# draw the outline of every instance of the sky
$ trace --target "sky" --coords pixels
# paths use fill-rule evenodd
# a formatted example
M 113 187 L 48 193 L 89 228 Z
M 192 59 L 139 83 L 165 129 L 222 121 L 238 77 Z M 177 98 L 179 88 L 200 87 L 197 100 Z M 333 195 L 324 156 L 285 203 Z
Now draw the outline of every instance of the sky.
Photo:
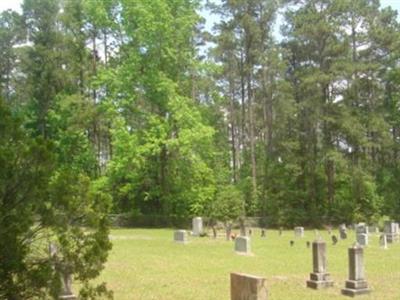
M 20 6 L 23 1 L 24 0 L 0 0 L 0 12 L 7 9 L 13 9 L 11 10 L 21 11 Z M 202 14 L 205 19 L 206 17 L 206 28 L 210 31 L 213 25 L 219 19 L 215 16 L 209 14 L 211 13 L 204 11 L 200 14 Z M 400 0 L 381 0 L 381 6 L 384 7 L 390 6 L 400 12 Z

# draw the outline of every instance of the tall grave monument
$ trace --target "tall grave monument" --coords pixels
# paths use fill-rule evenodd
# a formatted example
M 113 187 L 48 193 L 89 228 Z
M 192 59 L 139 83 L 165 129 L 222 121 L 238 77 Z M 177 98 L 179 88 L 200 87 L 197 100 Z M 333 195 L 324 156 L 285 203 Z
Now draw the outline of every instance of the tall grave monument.
M 329 287 L 333 286 L 333 282 L 330 278 L 330 274 L 327 271 L 326 248 L 326 243 L 321 240 L 317 240 L 312 243 L 313 272 L 314 273 L 310 273 L 310 280 L 307 281 L 307 287 L 315 289 L 320 289 Z
M 355 296 L 371 293 L 368 287 L 368 283 L 365 279 L 364 268 L 364 257 L 363 253 L 364 249 L 356 243 L 354 246 L 348 249 L 349 267 L 349 279 L 345 283 L 345 288 L 341 290 L 343 295 L 354 297 Z

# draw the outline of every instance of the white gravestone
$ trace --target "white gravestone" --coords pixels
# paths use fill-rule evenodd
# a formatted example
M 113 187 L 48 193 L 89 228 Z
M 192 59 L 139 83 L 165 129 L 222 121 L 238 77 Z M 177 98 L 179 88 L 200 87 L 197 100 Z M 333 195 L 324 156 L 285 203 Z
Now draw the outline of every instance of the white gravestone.
M 200 236 L 203 232 L 203 221 L 201 217 L 196 217 L 192 219 L 192 228 L 193 236 Z
M 304 227 L 295 227 L 294 229 L 295 237 L 302 237 L 300 238 L 304 237 Z

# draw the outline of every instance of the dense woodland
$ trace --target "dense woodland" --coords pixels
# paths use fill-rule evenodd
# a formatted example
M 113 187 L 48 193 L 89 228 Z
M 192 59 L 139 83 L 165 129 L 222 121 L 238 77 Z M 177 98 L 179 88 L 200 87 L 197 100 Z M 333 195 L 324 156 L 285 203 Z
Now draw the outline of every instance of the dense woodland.
M 215 1 L 175 0 L 24 0 L 21 14 L 10 11 L 2 12 L 0 18 L 0 241 L 7 244 L 0 247 L 0 289 L 11 285 L 15 292 L 3 297 L 18 300 L 17 291 L 27 292 L 27 285 L 43 285 L 54 270 L 46 264 L 31 266 L 24 259 L 33 253 L 31 240 L 50 231 L 64 247 L 64 260 L 73 261 L 71 269 L 84 283 L 97 276 L 110 245 L 107 239 L 107 214 L 126 213 L 135 216 L 189 217 L 199 215 L 222 220 L 246 215 L 262 217 L 274 226 L 313 225 L 360 221 L 377 222 L 383 217 L 397 218 L 400 212 L 400 68 L 400 30 L 396 11 L 389 8 L 382 9 L 378 0 L 231 0 Z M 206 9 L 219 20 L 211 33 L 205 30 L 201 9 Z M 280 36 L 275 31 L 278 14 L 283 16 Z M 23 263 L 13 264 L 6 261 L 9 255 L 20 257 Z M 87 297 L 103 290 L 102 286 L 95 290 L 85 288 Z M 91 235 L 82 231 L 82 224 L 93 229 Z

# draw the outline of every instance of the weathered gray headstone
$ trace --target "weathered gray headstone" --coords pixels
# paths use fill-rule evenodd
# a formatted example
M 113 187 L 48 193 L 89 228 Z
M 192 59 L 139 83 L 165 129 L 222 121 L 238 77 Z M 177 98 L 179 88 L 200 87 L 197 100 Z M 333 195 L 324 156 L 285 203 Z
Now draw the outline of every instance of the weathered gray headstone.
M 201 217 L 196 217 L 192 219 L 192 228 L 193 236 L 198 236 L 202 234 L 203 232 L 203 221 Z
M 178 243 L 187 243 L 187 234 L 186 230 L 178 230 L 174 232 L 174 241 Z
M 54 262 L 53 269 L 57 270 L 60 273 L 61 287 L 62 288 L 58 298 L 64 300 L 76 300 L 77 296 L 72 292 L 72 278 L 71 274 L 62 268 L 56 267 L 56 265 Z M 56 244 L 50 243 L 49 246 L 49 255 L 51 259 L 57 260 L 57 256 L 58 250 Z
M 379 240 L 380 247 L 384 248 L 382 249 L 387 249 L 387 238 L 385 234 L 381 234 Z
M 354 246 L 348 249 L 349 265 L 349 279 L 345 283 L 345 287 L 342 291 L 342 295 L 351 296 L 353 297 L 359 295 L 366 294 L 370 293 L 370 289 L 368 288 L 368 284 L 365 278 L 364 271 L 363 248 L 356 243 Z
M 294 230 L 295 237 L 302 237 L 300 238 L 304 237 L 304 227 L 295 227 Z
M 230 273 L 231 289 L 231 300 L 268 300 L 268 293 L 266 285 L 265 278 L 260 277 L 246 274 L 236 273 Z
M 357 243 L 361 246 L 367 246 L 368 244 L 368 234 L 362 233 L 357 233 L 356 237 L 357 239 Z
M 356 225 L 356 234 L 367 234 L 367 235 L 369 234 L 369 230 L 368 226 L 364 223 L 360 223 Z
M 246 236 L 237 236 L 235 240 L 235 251 L 240 254 L 251 254 L 250 238 Z
M 395 242 L 399 240 L 399 224 L 392 221 L 386 221 L 384 227 L 384 232 L 387 238 L 387 242 L 390 243 L 391 243 Z
M 321 240 L 317 240 L 312 243 L 313 270 L 310 274 L 310 280 L 307 281 L 307 287 L 317 289 L 325 288 L 333 286 L 333 281 L 329 279 L 331 274 L 327 273 L 326 250 L 326 243 Z
M 339 235 L 340 239 L 347 239 L 347 229 L 345 224 L 341 224 L 339 227 Z
M 74 300 L 78 298 L 73 294 L 72 289 L 72 276 L 68 272 L 64 272 L 61 277 L 62 281 L 62 291 L 60 295 L 59 294 L 59 299 L 66 300 Z

